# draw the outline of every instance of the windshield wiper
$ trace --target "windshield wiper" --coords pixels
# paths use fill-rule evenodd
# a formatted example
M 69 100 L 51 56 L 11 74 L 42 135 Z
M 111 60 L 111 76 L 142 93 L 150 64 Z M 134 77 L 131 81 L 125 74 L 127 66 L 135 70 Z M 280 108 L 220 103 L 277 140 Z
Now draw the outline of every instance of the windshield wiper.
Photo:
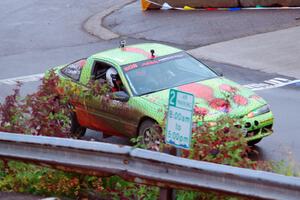
M 152 91 L 141 94 L 139 96 L 147 95 L 155 92 L 160 91 L 161 90 L 156 90 L 158 91 Z

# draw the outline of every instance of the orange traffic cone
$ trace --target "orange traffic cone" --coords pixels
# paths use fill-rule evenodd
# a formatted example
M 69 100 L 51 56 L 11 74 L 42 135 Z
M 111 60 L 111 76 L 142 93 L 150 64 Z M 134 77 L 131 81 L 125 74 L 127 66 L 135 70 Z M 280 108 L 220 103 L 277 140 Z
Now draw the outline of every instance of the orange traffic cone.
M 149 10 L 147 9 L 150 7 L 151 3 L 149 1 L 145 0 L 141 0 L 141 6 L 143 11 Z

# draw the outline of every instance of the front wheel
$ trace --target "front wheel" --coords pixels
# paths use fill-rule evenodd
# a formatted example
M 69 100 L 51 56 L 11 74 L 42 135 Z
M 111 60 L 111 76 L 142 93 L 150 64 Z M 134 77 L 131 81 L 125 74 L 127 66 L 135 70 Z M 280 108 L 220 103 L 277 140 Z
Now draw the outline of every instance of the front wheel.
M 75 112 L 71 112 L 70 117 L 71 122 L 70 133 L 72 138 L 78 139 L 84 136 L 86 131 L 86 128 L 81 126 L 78 121 L 77 118 L 77 117 Z
M 141 142 L 146 148 L 146 149 L 158 151 L 160 150 L 160 143 L 163 142 L 163 138 L 161 129 L 157 123 L 154 121 L 149 119 L 142 122 L 142 124 L 140 126 L 138 132 L 140 138 L 141 136 Z

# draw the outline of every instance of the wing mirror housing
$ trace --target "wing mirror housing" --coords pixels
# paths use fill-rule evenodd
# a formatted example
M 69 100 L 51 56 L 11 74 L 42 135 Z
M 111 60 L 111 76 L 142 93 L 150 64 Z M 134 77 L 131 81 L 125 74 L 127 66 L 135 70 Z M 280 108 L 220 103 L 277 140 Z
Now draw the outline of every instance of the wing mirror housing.
M 128 101 L 130 97 L 126 92 L 122 91 L 116 91 L 118 92 L 114 92 L 111 94 L 111 98 L 114 100 L 116 100 L 122 102 L 126 102 Z

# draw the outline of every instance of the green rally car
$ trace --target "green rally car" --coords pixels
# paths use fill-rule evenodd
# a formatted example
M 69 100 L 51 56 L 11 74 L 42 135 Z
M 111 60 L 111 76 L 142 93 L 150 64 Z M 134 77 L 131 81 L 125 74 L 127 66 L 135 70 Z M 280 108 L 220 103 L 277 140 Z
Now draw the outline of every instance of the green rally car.
M 101 52 L 84 59 L 79 60 L 67 65 L 58 66 L 54 69 L 64 86 L 75 86 L 81 90 L 87 90 L 90 81 L 97 80 L 108 84 L 111 89 L 107 94 L 88 97 L 82 95 L 71 103 L 74 108 L 71 131 L 75 135 L 84 135 L 86 128 L 97 130 L 109 135 L 125 136 L 131 138 L 139 135 L 143 136 L 145 142 L 149 142 L 151 138 L 151 125 L 157 124 L 164 128 L 165 113 L 167 109 L 169 92 L 171 88 L 191 93 L 195 96 L 195 112 L 205 115 L 204 120 L 213 125 L 220 116 L 225 115 L 241 119 L 242 127 L 249 144 L 254 144 L 272 133 L 273 115 L 266 101 L 251 91 L 232 81 L 220 76 L 208 67 L 182 50 L 165 45 L 153 43 L 147 43 L 128 46 L 122 45 L 118 48 Z M 111 96 L 113 100 L 107 100 L 107 95 Z M 228 104 L 228 94 L 232 95 L 229 99 L 230 104 Z

